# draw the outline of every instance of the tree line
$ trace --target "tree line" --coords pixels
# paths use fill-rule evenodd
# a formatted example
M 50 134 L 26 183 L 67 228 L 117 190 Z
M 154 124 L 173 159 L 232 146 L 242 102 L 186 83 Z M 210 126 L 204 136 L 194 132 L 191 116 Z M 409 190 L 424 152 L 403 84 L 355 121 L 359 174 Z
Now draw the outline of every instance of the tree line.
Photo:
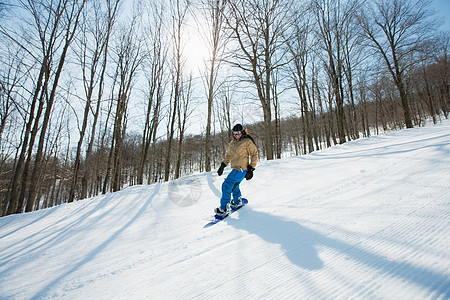
M 397 0 L 358 1 L 354 0 L 179 0 L 136 2 L 129 0 L 17 0 L 0 3 L 0 99 L 0 216 L 28 212 L 109 192 L 117 191 L 128 185 L 147 184 L 174 179 L 193 172 L 211 171 L 220 163 L 230 137 L 229 132 L 235 122 L 243 123 L 256 139 L 262 159 L 277 159 L 287 155 L 300 155 L 384 131 L 420 126 L 429 120 L 435 123 L 448 116 L 450 105 L 450 90 L 448 53 L 449 33 L 436 31 L 438 24 L 429 1 Z M 192 65 L 192 43 L 200 43 L 206 52 L 200 65 Z

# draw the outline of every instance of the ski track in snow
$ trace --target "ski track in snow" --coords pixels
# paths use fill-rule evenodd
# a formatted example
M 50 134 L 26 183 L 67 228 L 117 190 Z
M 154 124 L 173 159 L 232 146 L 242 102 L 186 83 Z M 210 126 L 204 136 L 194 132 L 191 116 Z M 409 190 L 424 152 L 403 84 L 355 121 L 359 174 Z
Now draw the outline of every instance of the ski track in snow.
M 133 186 L 120 191 L 36 212 L 0 218 L 0 299 L 322 299 L 450 299 L 450 126 L 449 120 L 437 125 L 399 131 L 354 141 L 303 156 L 262 162 L 257 166 L 253 180 L 242 182 L 242 191 L 250 203 L 221 223 L 203 229 L 219 201 L 221 185 L 226 174 L 219 178 L 215 172 L 191 175 L 172 182 L 146 186 Z

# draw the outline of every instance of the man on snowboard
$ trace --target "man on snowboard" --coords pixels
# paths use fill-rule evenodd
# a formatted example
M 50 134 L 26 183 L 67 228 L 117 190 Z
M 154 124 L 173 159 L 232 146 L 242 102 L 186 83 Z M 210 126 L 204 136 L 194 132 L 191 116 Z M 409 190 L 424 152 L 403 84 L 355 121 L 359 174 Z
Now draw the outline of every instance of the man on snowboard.
M 224 169 L 230 161 L 232 170 L 222 184 L 222 196 L 220 200 L 220 207 L 215 208 L 216 215 L 220 217 L 226 216 L 229 212 L 230 206 L 237 209 L 241 204 L 241 192 L 239 186 L 240 182 L 245 178 L 249 181 L 253 176 L 253 172 L 256 166 L 258 158 L 258 151 L 253 139 L 243 127 L 241 124 L 237 124 L 232 128 L 233 139 L 229 144 L 224 160 L 219 168 L 217 172 L 220 177 L 223 173 Z M 233 194 L 233 200 L 231 200 L 231 194 Z M 249 163 L 249 157 L 251 158 Z

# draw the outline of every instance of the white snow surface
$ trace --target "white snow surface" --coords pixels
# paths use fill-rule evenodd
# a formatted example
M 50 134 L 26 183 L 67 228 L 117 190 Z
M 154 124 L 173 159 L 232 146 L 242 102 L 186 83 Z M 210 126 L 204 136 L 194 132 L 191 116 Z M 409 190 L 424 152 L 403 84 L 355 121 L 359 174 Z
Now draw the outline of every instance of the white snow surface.
M 196 174 L 166 183 L 143 186 L 133 186 L 120 191 L 40 211 L 0 218 L 0 299 L 358 299 L 450 299 L 450 120 L 436 125 L 399 131 L 349 142 L 304 156 L 262 162 L 257 166 L 254 178 L 241 184 L 241 189 L 249 204 L 226 220 L 204 229 L 219 201 L 221 185 L 229 170 L 220 178 L 216 172 Z

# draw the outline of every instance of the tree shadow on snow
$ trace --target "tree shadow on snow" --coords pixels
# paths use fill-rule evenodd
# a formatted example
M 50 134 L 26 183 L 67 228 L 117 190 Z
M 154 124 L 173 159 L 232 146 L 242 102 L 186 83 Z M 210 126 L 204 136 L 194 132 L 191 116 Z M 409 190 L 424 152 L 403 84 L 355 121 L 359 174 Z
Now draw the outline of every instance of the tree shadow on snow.
M 280 217 L 252 210 L 251 207 L 246 207 L 240 211 L 240 219 L 228 218 L 227 223 L 235 228 L 244 230 L 259 237 L 268 242 L 280 245 L 288 259 L 294 264 L 301 268 L 308 270 L 316 270 L 321 269 L 324 265 L 318 254 L 318 248 L 328 248 L 336 250 L 350 259 L 367 266 L 378 272 L 380 272 L 387 276 L 393 276 L 413 283 L 426 288 L 435 293 L 436 297 L 442 296 L 447 300 L 450 296 L 450 279 L 446 274 L 438 273 L 432 270 L 404 261 L 395 261 L 368 251 L 359 246 L 353 245 L 340 240 L 331 238 L 303 226 L 295 222 L 286 220 Z
M 83 266 L 88 264 L 98 255 L 104 250 L 124 232 L 128 228 L 139 218 L 142 217 L 147 208 L 149 207 L 153 200 L 153 199 L 158 193 L 160 189 L 160 184 L 157 184 L 154 188 L 152 194 L 146 197 L 145 201 L 140 202 L 140 208 L 136 210 L 135 214 L 129 216 L 129 220 L 118 230 L 111 233 L 108 237 L 106 232 L 105 240 L 92 250 L 86 254 L 83 258 L 71 266 L 70 265 L 69 270 L 63 273 L 58 277 L 53 280 L 39 291 L 30 299 L 39 299 L 49 297 L 48 293 L 50 292 L 53 287 L 54 287 L 65 278 L 74 273 L 78 270 Z

